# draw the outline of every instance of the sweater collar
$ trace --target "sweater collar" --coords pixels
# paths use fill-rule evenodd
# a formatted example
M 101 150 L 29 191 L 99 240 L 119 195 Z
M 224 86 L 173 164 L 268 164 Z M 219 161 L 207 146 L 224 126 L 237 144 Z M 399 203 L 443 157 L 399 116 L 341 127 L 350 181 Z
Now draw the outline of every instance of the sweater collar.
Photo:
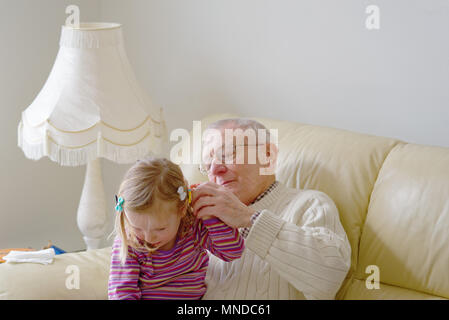
M 254 210 L 259 211 L 265 209 L 278 200 L 285 192 L 286 187 L 281 183 L 278 181 L 276 181 L 272 184 L 249 205 L 249 207 L 253 208 Z
M 271 185 L 264 190 L 259 196 L 257 196 L 255 200 L 250 203 L 250 205 L 252 205 L 259 201 L 265 196 L 271 192 L 277 185 L 279 183 L 278 181 L 274 181 Z

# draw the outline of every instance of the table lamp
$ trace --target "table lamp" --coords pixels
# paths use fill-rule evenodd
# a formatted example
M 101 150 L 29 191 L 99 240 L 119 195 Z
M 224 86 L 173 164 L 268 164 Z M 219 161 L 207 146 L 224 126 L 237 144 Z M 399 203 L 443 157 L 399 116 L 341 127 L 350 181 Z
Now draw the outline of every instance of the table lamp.
M 45 84 L 30 106 L 22 112 L 22 117 L 18 127 L 18 144 L 28 158 L 36 160 L 46 156 L 63 166 L 78 166 L 87 164 L 86 175 L 77 214 L 77 223 L 88 249 L 99 248 L 106 232 L 106 207 L 114 207 L 106 204 L 99 157 L 121 164 L 131 163 L 151 153 L 157 155 L 165 152 L 166 142 L 166 128 L 161 109 L 155 108 L 135 77 L 125 51 L 121 25 L 116 23 L 81 23 L 78 28 L 67 26 L 62 26 L 59 49 L 54 65 Z

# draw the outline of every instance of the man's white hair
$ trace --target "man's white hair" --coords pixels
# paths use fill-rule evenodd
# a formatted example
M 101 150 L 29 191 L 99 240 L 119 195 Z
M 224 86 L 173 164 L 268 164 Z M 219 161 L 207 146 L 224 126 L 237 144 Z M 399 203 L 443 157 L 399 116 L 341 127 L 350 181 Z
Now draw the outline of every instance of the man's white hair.
M 218 120 L 208 125 L 207 129 L 221 129 L 229 127 L 236 129 L 240 129 L 246 132 L 246 130 L 251 129 L 254 131 L 257 142 L 258 140 L 258 130 L 262 130 L 265 131 L 266 137 L 265 135 L 266 143 L 270 143 L 270 131 L 261 123 L 255 120 L 244 118 L 228 118 L 226 119 Z

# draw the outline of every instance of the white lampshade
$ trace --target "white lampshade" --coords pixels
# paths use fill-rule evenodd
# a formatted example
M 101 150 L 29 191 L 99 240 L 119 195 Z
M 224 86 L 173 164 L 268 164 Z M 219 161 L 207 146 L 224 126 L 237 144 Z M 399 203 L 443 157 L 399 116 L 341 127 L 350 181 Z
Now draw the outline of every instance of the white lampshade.
M 78 29 L 66 26 L 62 27 L 59 51 L 50 74 L 44 86 L 33 102 L 23 113 L 18 129 L 18 143 L 27 157 L 36 160 L 46 156 L 63 166 L 76 166 L 85 164 L 99 157 L 105 158 L 118 163 L 130 163 L 152 152 L 156 154 L 164 152 L 163 147 L 166 136 L 166 128 L 161 109 L 154 107 L 146 93 L 142 90 L 135 77 L 125 51 L 121 25 L 113 23 L 82 23 Z

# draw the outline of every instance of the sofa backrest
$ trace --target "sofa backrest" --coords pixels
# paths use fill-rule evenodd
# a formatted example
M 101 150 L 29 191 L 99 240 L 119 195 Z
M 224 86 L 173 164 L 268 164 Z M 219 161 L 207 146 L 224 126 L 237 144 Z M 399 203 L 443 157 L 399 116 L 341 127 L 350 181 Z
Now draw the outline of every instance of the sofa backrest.
M 397 287 L 410 289 L 430 295 L 449 298 L 449 149 L 411 144 L 401 144 L 392 149 L 386 158 L 377 178 L 372 194 L 360 241 L 359 261 L 355 277 L 361 280 L 367 265 L 378 265 L 381 275 L 381 282 Z
M 373 293 L 366 288 L 364 281 L 369 274 L 365 272 L 368 265 L 375 265 L 379 266 L 381 283 L 449 298 L 449 222 L 449 149 L 426 147 L 407 144 L 399 140 L 363 134 L 337 129 L 302 124 L 294 122 L 259 118 L 251 118 L 261 122 L 269 129 L 278 129 L 279 154 L 276 177 L 289 187 L 320 190 L 329 195 L 334 201 L 339 210 L 341 221 L 352 247 L 351 268 L 337 298 L 363 298 Z M 190 184 L 208 180 L 205 176 L 201 175 L 196 164 L 191 165 L 181 164 L 182 168 Z M 202 119 L 202 130 L 210 123 L 220 119 L 238 117 L 234 114 L 215 114 Z M 414 191 L 422 190 L 427 192 L 427 198 L 419 198 L 418 193 L 414 196 L 406 196 L 407 189 L 394 190 L 400 185 Z M 407 243 L 397 244 L 401 240 L 414 239 L 410 244 L 421 243 L 419 249 L 410 247 Z M 425 269 L 412 276 L 422 266 L 418 263 L 423 256 L 426 260 Z M 439 157 L 438 167 L 432 163 L 431 157 Z M 382 296 L 384 297 L 401 297 L 401 290 L 396 294 Z M 384 184 L 394 177 L 395 184 Z M 401 175 L 399 169 L 406 170 Z M 435 199 L 439 204 L 432 204 Z M 444 267 L 448 271 L 443 274 Z M 350 288 L 357 285 L 358 289 Z

